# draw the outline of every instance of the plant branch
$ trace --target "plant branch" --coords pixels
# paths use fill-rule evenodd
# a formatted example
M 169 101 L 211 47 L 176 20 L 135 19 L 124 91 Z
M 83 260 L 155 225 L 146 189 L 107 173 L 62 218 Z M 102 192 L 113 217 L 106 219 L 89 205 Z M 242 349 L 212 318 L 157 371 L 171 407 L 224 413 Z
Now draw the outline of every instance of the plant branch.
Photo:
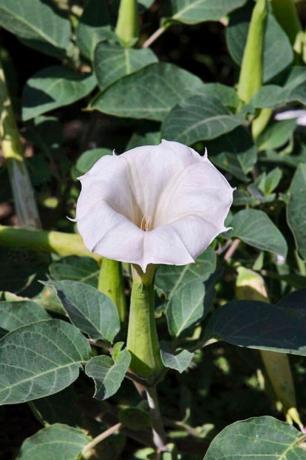
M 168 27 L 162 26 L 156 30 L 147 40 L 143 43 L 142 48 L 149 48 L 162 34 L 166 31 Z
M 239 244 L 240 244 L 240 240 L 238 239 L 234 239 L 230 246 L 226 252 L 224 256 L 224 260 L 227 261 L 229 261 L 232 257 L 238 248 Z
M 93 450 L 96 446 L 107 438 L 114 434 L 118 433 L 121 429 L 123 424 L 119 422 L 101 433 L 97 436 L 91 441 L 83 448 L 82 455 L 85 457 L 89 454 L 91 450 Z
M 152 424 L 153 441 L 158 453 L 163 452 L 167 450 L 166 441 L 166 437 L 161 416 L 156 388 L 155 386 L 145 387 L 145 392 L 147 397 L 147 401 L 149 406 Z

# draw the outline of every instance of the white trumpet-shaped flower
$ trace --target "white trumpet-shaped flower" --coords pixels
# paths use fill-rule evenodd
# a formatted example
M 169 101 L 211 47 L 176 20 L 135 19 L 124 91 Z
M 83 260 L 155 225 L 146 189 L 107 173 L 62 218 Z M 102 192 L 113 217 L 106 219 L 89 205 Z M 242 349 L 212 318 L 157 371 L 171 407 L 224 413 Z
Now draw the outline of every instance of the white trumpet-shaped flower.
M 88 172 L 80 178 L 82 189 L 77 203 L 76 218 L 79 231 L 88 249 L 107 258 L 139 265 L 145 271 L 148 264 L 164 264 L 183 265 L 191 263 L 205 250 L 216 236 L 226 230 L 224 222 L 232 202 L 233 190 L 225 178 L 212 164 L 206 156 L 202 157 L 194 150 L 182 144 L 163 140 L 160 144 L 134 148 L 120 155 L 105 156 L 98 160 Z

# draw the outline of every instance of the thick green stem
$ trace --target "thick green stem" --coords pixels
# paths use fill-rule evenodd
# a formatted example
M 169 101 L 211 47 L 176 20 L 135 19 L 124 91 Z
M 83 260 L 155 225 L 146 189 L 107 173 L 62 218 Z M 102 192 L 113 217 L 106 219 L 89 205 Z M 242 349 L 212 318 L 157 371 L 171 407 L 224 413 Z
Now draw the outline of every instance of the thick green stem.
M 102 258 L 97 255 L 88 251 L 84 245 L 80 236 L 76 234 L 72 234 L 54 231 L 49 231 L 29 229 L 17 228 L 0 225 L 0 246 L 9 247 L 15 249 L 25 249 L 40 252 L 54 253 L 63 256 L 75 255 L 82 256 L 88 256 L 99 260 Z
M 121 263 L 117 261 L 112 260 L 105 258 L 103 258 L 99 276 L 98 289 L 103 293 L 109 297 L 117 307 L 119 316 L 121 323 L 124 323 L 126 318 L 126 300 L 124 292 L 124 285 L 123 280 Z
M 263 66 L 263 48 L 267 10 L 267 0 L 257 0 L 256 4 L 253 11 L 248 32 L 247 40 L 243 56 L 239 80 L 237 89 L 239 98 L 244 102 L 248 103 L 260 88 L 262 84 Z
M 38 228 L 41 226 L 37 207 L 32 186 L 26 166 L 24 161 L 23 150 L 12 107 L 6 84 L 5 76 L 0 57 L 0 137 L 3 155 L 8 167 L 9 174 L 14 200 L 16 213 L 19 225 L 29 227 Z
M 255 141 L 264 130 L 269 122 L 273 112 L 271 108 L 266 108 L 261 110 L 258 116 L 253 120 L 252 127 L 252 136 Z
M 302 31 L 302 28 L 295 4 L 294 0 L 272 0 L 272 6 L 274 15 L 281 26 L 285 31 L 289 38 L 292 45 L 294 46 L 296 39 L 297 35 Z
M 130 312 L 128 330 L 127 348 L 130 352 L 132 356 L 131 369 L 134 373 L 141 377 L 152 381 L 156 379 L 162 370 L 162 364 L 160 354 L 160 350 L 156 326 L 156 322 L 154 314 L 154 292 L 153 281 L 154 273 L 144 275 L 139 273 L 138 269 L 133 266 L 133 279 L 131 295 Z
M 139 37 L 139 19 L 136 0 L 121 0 L 120 3 L 117 23 L 115 31 L 117 36 L 124 46 L 131 47 L 138 41 Z

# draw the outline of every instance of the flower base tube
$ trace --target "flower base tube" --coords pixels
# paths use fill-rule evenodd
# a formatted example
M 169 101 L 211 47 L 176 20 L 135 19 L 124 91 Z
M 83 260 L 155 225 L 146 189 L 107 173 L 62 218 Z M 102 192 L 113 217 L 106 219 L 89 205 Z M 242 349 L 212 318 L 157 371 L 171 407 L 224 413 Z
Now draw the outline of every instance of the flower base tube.
M 99 277 L 98 287 L 100 291 L 109 297 L 113 302 L 116 305 L 121 323 L 124 323 L 126 318 L 126 302 L 125 298 L 123 281 L 121 264 L 120 262 L 104 258 L 101 267 Z
M 152 381 L 156 380 L 163 368 L 160 356 L 160 351 L 155 319 L 154 314 L 154 299 L 153 274 L 139 274 L 138 268 L 133 267 L 133 279 L 131 295 L 130 311 L 128 331 L 127 348 L 130 352 L 132 356 L 131 366 L 131 370 L 140 377 Z

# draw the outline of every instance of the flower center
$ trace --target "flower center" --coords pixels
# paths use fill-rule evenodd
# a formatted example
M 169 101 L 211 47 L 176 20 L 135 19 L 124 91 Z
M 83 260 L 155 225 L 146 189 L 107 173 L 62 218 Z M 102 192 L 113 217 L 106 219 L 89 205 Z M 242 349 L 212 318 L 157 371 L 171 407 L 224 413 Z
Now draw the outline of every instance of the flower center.
M 141 220 L 140 227 L 140 229 L 144 231 L 148 231 L 151 230 L 152 226 L 152 221 L 151 217 L 149 217 L 143 216 Z

